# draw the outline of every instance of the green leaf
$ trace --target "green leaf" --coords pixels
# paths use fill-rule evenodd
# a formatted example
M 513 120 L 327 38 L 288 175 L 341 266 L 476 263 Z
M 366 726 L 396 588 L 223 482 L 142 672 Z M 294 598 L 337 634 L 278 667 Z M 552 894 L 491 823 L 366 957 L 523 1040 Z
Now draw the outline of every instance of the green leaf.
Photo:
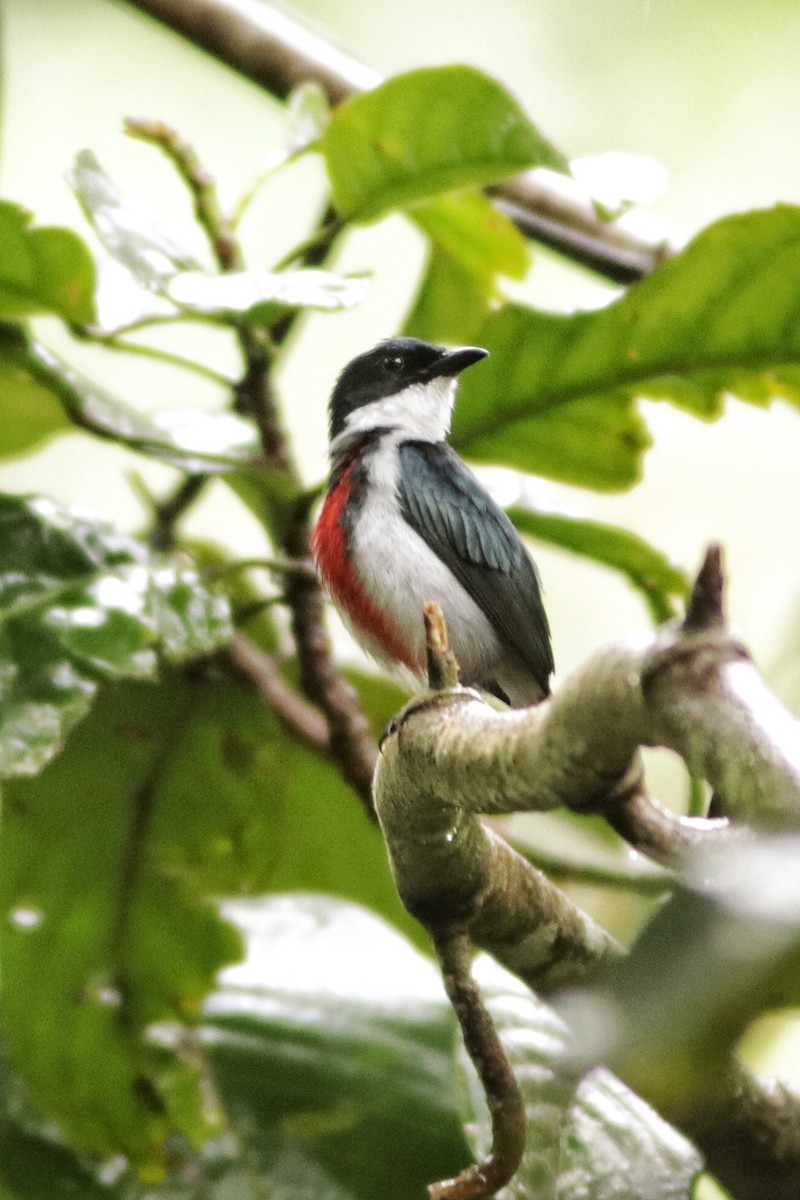
M 441 196 L 413 207 L 410 215 L 432 242 L 473 276 L 482 277 L 506 276 L 513 279 L 522 279 L 529 269 L 531 258 L 528 243 L 510 219 L 495 208 L 483 193 L 470 190 Z
M 655 621 L 660 623 L 677 615 L 672 598 L 686 599 L 689 585 L 686 574 L 657 549 L 632 532 L 596 521 L 537 511 L 529 507 L 513 506 L 507 510 L 513 522 L 525 534 L 560 547 L 621 572 L 642 595 Z
M 402 329 L 406 335 L 429 341 L 456 344 L 474 342 L 484 322 L 495 293 L 494 280 L 471 273 L 444 251 L 431 247 L 418 291 Z
M 206 655 L 229 639 L 231 628 L 227 602 L 206 590 L 192 571 L 177 567 L 168 560 L 151 556 L 144 545 L 100 522 L 78 516 L 49 500 L 0 495 L 0 775 L 36 773 L 60 748 L 68 731 L 85 715 L 101 680 L 154 677 L 160 657 L 174 663 Z
M 70 428 L 70 423 L 58 399 L 48 387 L 34 378 L 24 365 L 26 346 L 25 336 L 18 326 L 0 324 L 0 458 L 11 458 L 24 454 Z
M 322 143 L 335 204 L 343 216 L 362 223 L 374 220 L 394 208 L 405 206 L 444 192 L 487 183 L 538 165 L 566 171 L 566 160 L 536 130 L 517 103 L 499 83 L 469 66 L 422 68 L 393 78 L 374 89 L 344 102 L 334 112 Z
M 116 185 L 104 172 L 94 154 L 87 149 L 79 153 L 68 179 L 87 217 L 107 251 L 118 261 L 148 290 L 161 293 L 171 278 L 180 272 L 202 270 L 201 264 L 186 250 L 175 243 L 171 236 L 161 231 L 139 207 L 127 199 Z
M 184 311 L 212 315 L 221 319 L 242 318 L 247 321 L 270 321 L 284 309 L 308 308 L 323 311 L 340 311 L 359 304 L 366 293 L 368 281 L 364 275 L 341 276 L 327 271 L 312 269 L 300 269 L 278 272 L 244 271 L 215 275 L 198 272 L 183 273 L 172 278 L 164 294 Z
M 8 1068 L 4 1050 L 0 1046 L 0 1194 L 4 1200 L 41 1200 L 45 1197 L 62 1200 L 121 1200 L 120 1188 L 101 1183 L 88 1166 L 56 1139 L 52 1126 L 48 1128 L 37 1118 L 24 1098 L 23 1090 Z
M 482 193 L 467 191 L 444 196 L 416 206 L 410 214 L 430 239 L 431 246 L 424 276 L 404 329 L 410 335 L 429 340 L 455 343 L 471 341 L 483 323 L 493 301 L 498 298 L 498 275 L 519 279 L 526 273 L 530 260 L 528 244 L 510 220 L 496 210 Z
M 174 871 L 163 858 L 152 829 L 173 757 L 181 751 L 184 724 L 194 705 L 192 684 L 177 678 L 156 686 L 139 684 L 110 687 L 60 755 L 37 777 L 7 783 L 1 850 L 0 901 L 6 917 L 0 933 L 3 967 L 2 1018 L 10 1060 L 32 1099 L 57 1124 L 71 1147 L 97 1155 L 124 1154 L 151 1176 L 163 1169 L 166 1137 L 177 1130 L 196 1145 L 221 1126 L 221 1117 L 196 1053 L 192 1053 L 184 1026 L 195 1018 L 220 966 L 239 957 L 239 936 L 204 899 L 191 873 Z
M 121 443 L 138 452 L 159 458 L 190 472 L 214 472 L 246 467 L 260 446 L 254 423 L 227 411 L 208 413 L 196 410 L 165 410 L 146 416 L 130 408 L 88 380 L 44 346 L 30 341 L 22 331 L 12 325 L 0 325 L 0 380 L 5 373 L 13 380 L 18 403 L 35 402 L 32 417 L 25 409 L 19 434 L 0 432 L 0 456 L 6 443 L 10 452 L 30 448 L 66 427 L 77 427 L 102 438 Z
M 598 490 L 613 490 L 631 486 L 639 479 L 641 455 L 651 441 L 632 394 L 621 387 L 609 388 L 608 392 L 587 395 L 579 387 L 557 392 L 557 382 L 569 363 L 566 345 L 593 313 L 564 317 L 537 312 L 518 305 L 507 305 L 489 316 L 475 338 L 492 356 L 476 372 L 463 375 L 453 419 L 451 442 L 466 458 L 505 465 Z
M 695 1148 L 610 1072 L 601 1067 L 575 1079 L 569 1031 L 554 1011 L 484 955 L 475 965 L 475 974 L 515 1072 L 527 1114 L 527 1142 L 519 1173 L 501 1194 L 505 1200 L 580 1200 L 688 1200 L 702 1164 Z M 487 1152 L 491 1136 L 489 1115 L 473 1070 L 469 1065 L 468 1076 L 475 1114 L 478 1152 Z
M 651 440 L 634 406 L 637 396 L 667 400 L 706 420 L 720 416 L 727 391 L 755 404 L 779 395 L 800 403 L 800 207 L 780 207 L 726 218 L 703 231 L 685 250 L 603 310 L 564 316 L 511 305 L 489 316 L 477 339 L 494 354 L 480 370 L 465 374 L 454 418 L 454 444 L 469 458 L 506 464 L 600 490 L 628 487 L 639 478 L 642 454 Z
M 10 319 L 42 314 L 54 314 L 69 322 L 91 322 L 94 318 L 95 267 L 90 252 L 80 237 L 70 230 L 57 227 L 31 227 L 32 217 L 23 207 L 7 201 L 0 201 L 0 319 Z
M 301 895 L 224 905 L 224 911 L 247 935 L 248 955 L 244 963 L 225 972 L 221 987 L 208 999 L 202 1039 L 213 1063 L 217 1084 L 244 1142 L 245 1157 L 256 1166 L 266 1194 L 310 1195 L 348 1200 L 403 1200 L 422 1194 L 428 1182 L 451 1175 L 470 1160 L 457 1113 L 453 1084 L 454 1023 L 434 967 L 371 913 L 326 897 Z

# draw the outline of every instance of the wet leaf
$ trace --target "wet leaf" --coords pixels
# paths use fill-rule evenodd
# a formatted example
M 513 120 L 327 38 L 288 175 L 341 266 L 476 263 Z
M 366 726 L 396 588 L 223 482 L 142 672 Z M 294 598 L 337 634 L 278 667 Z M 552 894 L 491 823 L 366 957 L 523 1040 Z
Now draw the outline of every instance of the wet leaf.
M 7 443 L 11 453 L 20 448 L 29 449 L 64 429 L 77 427 L 102 438 L 119 442 L 138 452 L 159 458 L 190 472 L 214 472 L 246 467 L 259 450 L 258 434 L 252 421 L 226 411 L 211 413 L 195 410 L 163 410 L 146 417 L 99 388 L 43 345 L 30 341 L 22 331 L 6 324 L 0 327 L 0 380 L 5 372 L 14 382 L 13 392 L 1 402 L 13 405 L 12 414 L 20 416 L 20 428 L 8 434 L 0 433 L 0 455 Z
M 344 102 L 335 111 L 323 137 L 323 148 L 336 206 L 344 217 L 361 222 L 374 220 L 394 208 L 410 205 L 443 192 L 484 184 L 531 167 L 544 166 L 566 171 L 566 160 L 539 133 L 510 94 L 494 80 L 469 66 L 422 68 L 391 79 L 376 88 Z
M 354 1200 L 409 1200 L 434 1179 L 451 1175 L 468 1161 L 452 1084 L 455 1027 L 434 967 L 384 924 L 362 909 L 322 896 L 298 895 L 224 905 L 224 911 L 247 935 L 248 959 L 223 974 L 220 987 L 209 999 L 202 1028 L 203 1044 L 212 1061 L 219 1090 L 269 1193 L 308 1194 Z
M 650 438 L 634 404 L 639 396 L 667 400 L 703 419 L 720 417 L 726 392 L 760 405 L 779 395 L 797 404 L 800 394 L 800 325 L 797 299 L 800 294 L 800 208 L 786 206 L 724 218 L 701 233 L 686 249 L 605 309 L 562 316 L 510 305 L 490 315 L 476 339 L 493 353 L 484 367 L 464 375 L 453 424 L 453 442 L 468 458 L 500 463 L 600 490 L 626 488 L 637 481 Z
M 35 778 L 12 780 L 6 784 L 0 886 L 3 989 L 0 1005 L 9 1058 L 33 1102 L 57 1125 L 72 1148 L 103 1156 L 124 1154 L 151 1176 L 163 1170 L 166 1137 L 177 1130 L 196 1145 L 221 1127 L 222 1118 L 187 1030 L 222 965 L 239 957 L 240 944 L 236 931 L 219 917 L 190 873 L 173 871 L 162 855 L 152 827 L 163 800 L 164 777 L 182 746 L 183 726 L 193 707 L 192 687 L 178 678 L 159 685 L 110 685 L 88 719 L 73 733 L 62 754 Z
M 0 201 L 0 318 L 5 320 L 41 314 L 53 314 L 68 322 L 90 322 L 94 316 L 95 267 L 91 254 L 82 239 L 72 231 L 64 228 L 32 225 L 32 216 L 22 207 L 7 201 Z
M 556 1013 L 485 956 L 476 963 L 476 974 L 520 1086 L 527 1114 L 527 1144 L 520 1169 L 514 1180 L 497 1194 L 500 1200 L 548 1200 L 556 1194 L 560 1200 L 689 1200 L 702 1163 L 694 1147 L 608 1070 L 596 1067 L 576 1081 L 569 1061 L 570 1033 Z M 478 1150 L 484 1154 L 490 1142 L 489 1115 L 471 1068 L 469 1074 L 476 1115 Z
M 226 319 L 235 317 L 250 321 L 270 321 L 283 309 L 309 308 L 324 311 L 338 311 L 352 307 L 364 298 L 368 285 L 367 277 L 359 275 L 341 276 L 327 271 L 312 269 L 300 269 L 275 273 L 252 271 L 233 272 L 221 275 L 214 275 L 198 272 L 184 273 L 174 277 L 166 289 L 167 296 L 185 311 L 214 315 Z
M 160 230 L 147 214 L 127 198 L 103 170 L 94 154 L 84 149 L 78 156 L 68 178 L 88 218 L 107 251 L 129 271 L 148 290 L 161 293 L 171 278 L 180 272 L 202 270 L 202 266 L 193 255 L 176 243 L 170 235 Z
M 100 682 L 105 679 L 153 678 L 160 659 L 175 662 L 200 657 L 222 645 L 230 635 L 230 619 L 226 600 L 207 591 L 193 572 L 150 555 L 144 545 L 98 521 L 77 515 L 45 498 L 0 497 L 0 775 L 30 774 L 39 770 L 60 748 L 69 730 L 86 714 Z

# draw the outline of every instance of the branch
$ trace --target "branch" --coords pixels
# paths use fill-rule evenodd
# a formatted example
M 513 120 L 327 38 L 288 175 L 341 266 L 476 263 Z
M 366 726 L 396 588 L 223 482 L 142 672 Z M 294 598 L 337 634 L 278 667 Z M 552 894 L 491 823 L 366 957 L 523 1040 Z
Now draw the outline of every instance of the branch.
M 257 0 L 128 0 L 129 4 L 160 21 L 281 100 L 298 84 L 309 79 L 320 84 L 333 104 L 380 84 L 380 75 L 315 32 L 295 16 Z M 619 283 L 630 283 L 652 272 L 671 252 L 664 244 L 652 245 L 597 217 L 591 203 L 580 204 L 564 198 L 554 187 L 529 174 L 492 188 L 492 195 L 526 235 L 548 245 L 563 255 Z
M 414 737 L 420 728 L 453 732 L 460 726 L 463 713 L 474 704 L 488 709 L 473 691 L 439 692 L 409 706 L 389 730 L 381 748 L 374 783 L 375 805 L 386 841 L 397 888 L 407 910 L 432 931 L 444 925 L 463 925 L 474 945 L 485 948 L 532 987 L 543 989 L 586 980 L 622 952 L 616 941 L 582 912 L 551 882 L 488 827 L 463 803 L 458 781 L 446 797 L 441 780 L 457 762 L 457 751 L 445 746 L 445 758 L 433 767 L 425 754 L 415 763 Z M 453 681 L 455 669 L 440 608 L 432 603 L 425 608 L 430 683 Z M 502 764 L 495 760 L 496 779 L 490 784 L 495 793 L 504 783 Z
M 272 659 L 238 631 L 233 637 L 228 648 L 229 657 L 234 666 L 253 683 L 267 706 L 273 710 L 288 729 L 317 751 L 329 752 L 330 745 L 327 723 L 320 713 L 284 681 Z
M 475 1067 L 484 1090 L 492 1121 L 492 1146 L 489 1156 L 480 1163 L 471 1165 L 453 1179 L 433 1184 L 428 1188 L 431 1200 L 481 1200 L 492 1195 L 511 1180 L 520 1165 L 525 1145 L 526 1117 L 523 1100 L 512 1068 L 490 1014 L 470 973 L 471 944 L 466 932 L 460 927 L 445 926 L 430 928 L 446 991 L 460 1025 L 466 1049 Z
M 724 824 L 676 816 L 657 808 L 643 793 L 639 747 L 664 745 L 680 755 L 692 771 L 724 795 L 729 813 L 760 827 L 789 828 L 800 826 L 800 725 L 769 690 L 743 647 L 718 623 L 719 607 L 697 624 L 695 597 L 708 578 L 703 568 L 684 625 L 664 628 L 643 642 L 614 644 L 596 653 L 560 687 L 556 695 L 532 709 L 497 711 L 472 691 L 458 688 L 408 706 L 393 739 L 385 743 L 377 780 L 384 795 L 411 794 L 423 788 L 433 803 L 470 814 L 549 810 L 563 805 L 578 811 L 600 811 L 619 825 L 636 845 L 664 862 L 701 838 L 719 836 Z

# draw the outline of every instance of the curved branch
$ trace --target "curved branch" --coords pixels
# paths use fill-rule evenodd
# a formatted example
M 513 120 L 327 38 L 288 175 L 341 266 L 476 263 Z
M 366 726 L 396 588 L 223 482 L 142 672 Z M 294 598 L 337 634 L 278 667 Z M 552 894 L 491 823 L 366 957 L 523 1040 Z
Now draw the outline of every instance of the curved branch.
M 340 49 L 295 16 L 257 0 L 127 0 L 130 5 L 160 21 L 276 97 L 284 99 L 297 84 L 310 79 L 321 85 L 333 104 L 381 83 L 380 74 Z M 635 237 L 612 223 L 600 219 L 588 201 L 584 204 L 564 198 L 556 189 L 528 173 L 492 188 L 492 195 L 525 234 L 617 283 L 630 283 L 652 272 L 672 252 L 663 242 L 655 244 Z

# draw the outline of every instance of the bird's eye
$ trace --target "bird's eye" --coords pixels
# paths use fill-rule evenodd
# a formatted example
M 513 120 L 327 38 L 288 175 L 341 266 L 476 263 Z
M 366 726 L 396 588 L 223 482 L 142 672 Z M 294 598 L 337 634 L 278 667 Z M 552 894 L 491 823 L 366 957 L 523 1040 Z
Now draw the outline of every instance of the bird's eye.
M 398 355 L 387 355 L 383 360 L 383 366 L 386 371 L 393 374 L 397 374 L 403 369 L 404 361 L 402 357 Z

